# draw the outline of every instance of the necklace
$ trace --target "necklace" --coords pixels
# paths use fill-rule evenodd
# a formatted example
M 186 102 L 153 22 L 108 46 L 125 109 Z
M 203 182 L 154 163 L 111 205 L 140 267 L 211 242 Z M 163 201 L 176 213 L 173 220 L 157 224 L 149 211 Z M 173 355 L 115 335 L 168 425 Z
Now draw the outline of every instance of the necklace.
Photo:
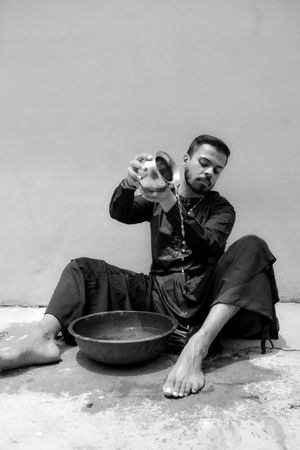
M 188 214 L 190 215 L 192 212 L 199 204 L 202 200 L 203 200 L 204 196 L 203 194 L 199 199 L 193 206 L 188 209 Z
M 182 202 L 180 199 L 177 189 L 175 191 L 175 195 L 178 203 L 180 218 L 181 227 L 182 241 L 181 253 L 183 254 L 181 256 L 182 262 L 185 258 L 186 253 L 187 255 L 187 249 L 188 249 L 186 241 L 185 230 L 183 214 L 183 209 Z M 204 194 L 198 201 L 195 205 L 188 210 L 188 215 L 191 215 L 193 211 L 199 204 L 202 200 L 203 200 L 204 196 Z

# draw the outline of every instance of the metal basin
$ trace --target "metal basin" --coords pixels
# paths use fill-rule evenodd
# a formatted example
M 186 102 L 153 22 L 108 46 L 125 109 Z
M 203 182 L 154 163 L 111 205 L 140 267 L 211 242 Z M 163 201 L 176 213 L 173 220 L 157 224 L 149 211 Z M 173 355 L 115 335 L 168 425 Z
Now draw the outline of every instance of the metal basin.
M 178 325 L 176 321 L 167 316 L 150 312 L 126 311 L 112 311 L 87 315 L 73 321 L 69 326 L 69 331 L 74 337 L 81 351 L 90 358 L 99 362 L 109 364 L 131 364 L 140 363 L 158 357 L 165 349 L 169 342 L 171 335 Z

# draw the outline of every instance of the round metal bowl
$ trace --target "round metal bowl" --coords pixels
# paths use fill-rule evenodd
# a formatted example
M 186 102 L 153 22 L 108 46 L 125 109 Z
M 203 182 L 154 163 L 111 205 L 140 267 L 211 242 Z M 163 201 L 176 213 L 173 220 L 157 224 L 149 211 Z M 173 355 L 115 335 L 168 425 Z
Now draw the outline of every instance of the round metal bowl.
M 173 332 L 177 326 L 177 322 L 167 316 L 150 312 L 126 311 L 112 311 L 92 314 L 76 319 L 70 324 L 68 329 L 70 334 L 73 335 L 81 351 L 90 358 L 99 362 L 109 364 L 131 364 L 140 363 L 158 357 L 166 348 Z

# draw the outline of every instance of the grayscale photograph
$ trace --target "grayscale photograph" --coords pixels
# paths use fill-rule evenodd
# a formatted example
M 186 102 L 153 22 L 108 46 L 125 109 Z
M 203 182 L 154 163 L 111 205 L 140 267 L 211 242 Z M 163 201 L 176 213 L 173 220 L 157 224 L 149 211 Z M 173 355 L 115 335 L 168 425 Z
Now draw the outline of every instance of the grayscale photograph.
M 300 444 L 300 1 L 289 0 L 0 0 L 0 143 L 0 247 L 0 450 L 299 450 Z

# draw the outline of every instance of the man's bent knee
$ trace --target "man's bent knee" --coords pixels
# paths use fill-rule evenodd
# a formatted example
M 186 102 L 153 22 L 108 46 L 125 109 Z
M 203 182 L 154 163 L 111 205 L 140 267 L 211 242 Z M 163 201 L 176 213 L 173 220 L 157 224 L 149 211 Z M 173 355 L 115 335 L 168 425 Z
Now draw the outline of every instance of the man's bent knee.
M 231 245 L 228 250 L 231 249 L 237 249 L 245 251 L 246 250 L 252 250 L 250 251 L 261 250 L 268 251 L 269 253 L 269 249 L 268 245 L 265 240 L 260 237 L 256 235 L 249 234 L 240 238 Z
M 265 240 L 264 240 L 260 237 L 256 235 L 249 234 L 247 235 L 246 235 L 237 240 L 235 243 L 240 243 L 244 245 L 248 245 L 252 247 L 257 246 L 267 246 L 267 244 Z

